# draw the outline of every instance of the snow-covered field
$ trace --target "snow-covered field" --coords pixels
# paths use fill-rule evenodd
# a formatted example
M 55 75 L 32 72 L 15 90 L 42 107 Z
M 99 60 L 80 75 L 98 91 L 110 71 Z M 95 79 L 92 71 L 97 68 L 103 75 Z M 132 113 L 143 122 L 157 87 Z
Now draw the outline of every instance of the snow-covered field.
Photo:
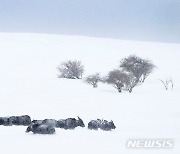
M 19 126 L 8 127 L 0 126 L 0 154 L 25 154 L 39 153 L 46 154 L 50 153 L 79 154 L 153 154 L 180 154 L 180 67 L 180 44 L 152 43 L 133 41 L 118 40 L 75 36 L 66 36 L 35 34 L 0 33 L 0 116 L 7 116 L 28 114 L 34 119 L 41 119 L 50 118 L 59 119 L 80 116 L 84 121 L 86 125 L 91 119 L 102 118 L 113 121 L 118 128 L 110 132 L 100 131 L 91 131 L 86 128 L 78 128 L 71 130 L 56 129 L 56 135 L 37 135 L 25 133 L 26 127 Z M 97 90 L 86 84 L 81 80 L 70 80 L 57 78 L 57 66 L 62 62 L 66 60 L 81 60 L 85 67 L 85 76 L 99 71 L 103 76 L 112 69 L 118 67 L 120 59 L 132 54 L 135 54 L 141 57 L 150 59 L 157 67 L 152 75 L 149 76 L 143 85 L 135 88 L 132 94 L 125 92 L 119 94 L 114 88 L 109 85 L 100 84 Z M 126 146 L 128 139 L 172 139 L 174 142 L 174 147 L 169 149 L 128 149 Z M 159 79 L 164 79 L 172 77 L 174 84 L 174 90 L 165 91 Z

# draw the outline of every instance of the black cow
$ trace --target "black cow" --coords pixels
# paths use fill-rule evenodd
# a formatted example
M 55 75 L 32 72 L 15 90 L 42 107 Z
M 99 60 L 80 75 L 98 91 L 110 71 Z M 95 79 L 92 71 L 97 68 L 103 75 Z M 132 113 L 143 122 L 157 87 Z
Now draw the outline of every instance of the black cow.
M 73 129 L 79 126 L 81 127 L 85 127 L 84 123 L 82 119 L 78 117 L 78 120 L 74 119 L 76 118 L 72 118 L 62 119 L 57 121 L 57 127 L 60 128 L 69 129 Z
M 88 124 L 88 129 L 94 130 L 98 130 L 99 126 L 99 122 L 96 120 L 91 120 Z
M 10 121 L 8 117 L 0 117 L 0 125 L 9 126 L 13 125 L 9 123 L 11 122 Z
M 113 122 L 112 119 L 109 123 L 107 120 L 102 120 L 98 119 L 96 120 L 91 120 L 88 124 L 88 129 L 94 130 L 98 130 L 99 127 L 101 130 L 109 131 L 116 128 L 116 127 Z
M 33 123 L 36 124 L 34 123 L 39 124 L 48 125 L 53 127 L 57 127 L 57 120 L 53 119 L 46 119 L 42 120 L 33 120 L 32 123 Z
M 82 119 L 78 117 L 78 119 L 72 118 L 63 119 L 56 121 L 58 120 L 52 119 L 37 120 L 33 120 L 32 123 L 33 124 L 37 124 L 51 126 L 57 128 L 69 129 L 73 129 L 79 126 L 81 127 L 85 127 L 84 123 Z
M 38 124 L 42 124 L 42 121 L 44 120 L 32 120 L 32 124 L 36 124 L 34 123 Z
M 46 119 L 42 121 L 42 124 L 54 127 L 58 127 L 57 126 L 58 121 L 54 119 Z
M 4 117 L 0 117 L 0 125 L 8 126 L 17 125 L 27 126 L 31 124 L 31 120 L 30 116 L 26 115 L 22 115 L 24 116 L 18 116 Z
M 28 134 L 31 130 L 34 134 L 54 134 L 55 132 L 55 128 L 54 127 L 42 124 L 32 123 L 33 124 L 29 125 L 26 131 Z

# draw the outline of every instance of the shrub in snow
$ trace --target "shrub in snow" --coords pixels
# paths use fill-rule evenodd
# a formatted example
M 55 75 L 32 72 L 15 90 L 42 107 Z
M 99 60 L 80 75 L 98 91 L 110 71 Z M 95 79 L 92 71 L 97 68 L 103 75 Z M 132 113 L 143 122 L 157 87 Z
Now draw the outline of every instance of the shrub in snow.
M 81 79 L 84 72 L 84 67 L 81 63 L 80 61 L 72 61 L 70 60 L 62 63 L 61 64 L 58 68 L 60 74 L 57 76 L 60 78 L 77 79 Z
M 121 93 L 123 89 L 124 90 L 129 91 L 131 93 L 133 88 L 136 86 L 137 86 L 137 82 L 136 78 L 132 73 L 126 72 L 123 71 L 118 69 L 114 69 L 114 70 L 109 72 L 107 77 L 106 78 L 106 83 L 113 85 L 113 87 L 115 87 L 118 91 L 119 92 Z
M 123 69 L 123 70 L 133 74 L 136 79 L 136 83 L 140 83 L 145 81 L 145 80 L 152 72 L 155 67 L 155 65 L 153 63 L 146 59 L 143 59 L 139 57 L 134 55 L 130 55 L 129 57 L 123 59 L 120 63 L 120 68 Z
M 172 80 L 173 79 L 161 80 L 160 78 L 160 80 L 162 83 L 165 89 L 168 90 L 169 88 L 169 83 L 171 86 L 172 91 L 173 90 L 174 84 Z
M 137 86 L 138 83 L 136 77 L 131 73 L 125 73 L 126 75 L 126 80 L 125 80 L 123 89 L 129 92 L 130 94 L 132 92 L 133 88 Z
M 102 80 L 101 79 L 99 73 L 95 73 L 97 74 L 91 75 L 85 78 L 85 82 L 89 84 L 90 84 L 95 88 L 98 86 L 98 82 Z
M 109 72 L 107 77 L 106 78 L 106 82 L 109 84 L 113 85 L 118 91 L 118 92 L 122 92 L 122 88 L 124 87 L 127 82 L 128 78 L 128 75 L 124 72 L 120 70 L 116 69 L 113 69 L 115 70 Z

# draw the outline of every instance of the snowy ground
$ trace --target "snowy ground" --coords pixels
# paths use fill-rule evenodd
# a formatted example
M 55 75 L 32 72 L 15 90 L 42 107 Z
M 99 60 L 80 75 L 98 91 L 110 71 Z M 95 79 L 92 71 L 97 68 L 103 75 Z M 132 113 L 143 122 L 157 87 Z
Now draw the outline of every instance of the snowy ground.
M 39 119 L 52 118 L 57 119 L 80 116 L 84 121 L 86 125 L 91 119 L 102 118 L 115 121 L 117 129 L 110 132 L 98 131 L 91 131 L 86 128 L 78 128 L 74 130 L 68 130 L 56 129 L 56 135 L 37 135 L 25 133 L 26 127 L 8 127 L 0 126 L 0 150 L 2 154 L 24 154 L 41 153 L 45 154 L 52 153 L 63 153 L 68 154 L 77 153 L 82 154 L 87 153 L 102 154 L 153 154 L 179 154 L 180 152 L 180 117 L 180 54 L 180 44 L 151 43 L 143 42 L 115 40 L 111 39 L 95 38 L 75 36 L 66 36 L 34 34 L 22 34 L 0 33 L 0 116 L 22 115 L 26 114 L 30 115 L 33 119 Z M 99 88 L 95 89 L 79 80 L 57 79 L 57 67 L 63 60 L 81 60 L 86 69 L 85 76 L 91 73 L 100 72 L 104 75 L 111 69 L 118 67 L 120 60 L 131 54 L 135 54 L 143 58 L 150 58 L 157 67 L 154 73 L 146 80 L 145 84 L 134 89 L 133 93 L 124 92 L 120 94 L 112 87 L 108 85 L 100 84 Z M 172 139 L 174 142 L 174 147 L 170 149 L 127 149 L 126 146 L 128 139 L 150 139 Z M 165 91 L 159 79 L 165 79 L 170 77 L 174 80 L 174 90 Z

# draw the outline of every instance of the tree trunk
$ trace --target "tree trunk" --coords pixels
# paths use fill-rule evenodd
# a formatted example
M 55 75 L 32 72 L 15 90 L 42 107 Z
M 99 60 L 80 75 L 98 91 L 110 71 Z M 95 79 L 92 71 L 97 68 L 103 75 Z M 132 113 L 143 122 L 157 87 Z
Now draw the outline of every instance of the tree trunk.
M 132 88 L 129 88 L 128 92 L 129 91 L 130 94 L 132 92 Z
M 118 88 L 118 92 L 121 93 L 122 92 L 121 88 Z
M 97 84 L 93 84 L 93 88 L 97 88 Z

